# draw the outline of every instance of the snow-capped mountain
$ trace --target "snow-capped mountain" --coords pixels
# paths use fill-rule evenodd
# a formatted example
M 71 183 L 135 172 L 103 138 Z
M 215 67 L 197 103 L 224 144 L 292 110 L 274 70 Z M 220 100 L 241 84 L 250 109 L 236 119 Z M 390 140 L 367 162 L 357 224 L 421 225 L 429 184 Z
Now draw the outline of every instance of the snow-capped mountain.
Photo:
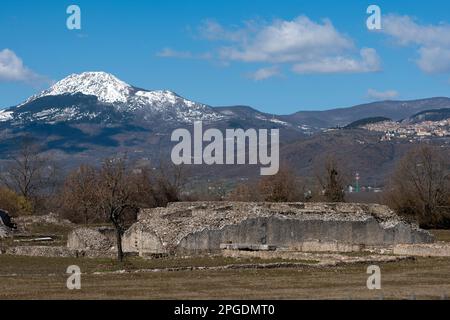
M 86 72 L 79 74 L 73 74 L 56 83 L 48 89 L 27 99 L 24 103 L 0 112 L 0 122 L 9 122 L 13 124 L 23 124 L 24 122 L 35 121 L 54 124 L 60 122 L 77 122 L 85 120 L 103 122 L 107 123 L 122 118 L 131 119 L 133 118 L 140 121 L 168 121 L 184 123 L 191 123 L 195 121 L 217 121 L 226 117 L 207 105 L 185 99 L 170 91 L 151 91 L 137 88 L 126 83 L 112 75 L 104 72 Z
M 92 95 L 97 97 L 101 101 L 107 103 L 125 103 L 132 92 L 132 87 L 114 76 L 104 72 L 87 72 L 79 74 L 73 74 L 56 83 L 50 88 L 30 98 L 25 102 L 29 102 L 45 96 L 53 96 L 67 94 L 81 93 L 85 95 Z
M 248 106 L 233 106 L 213 107 L 186 99 L 170 91 L 151 91 L 132 86 L 107 73 L 101 72 L 88 72 L 72 75 L 54 84 L 50 88 L 31 97 L 19 105 L 0 111 L 0 159 L 8 159 L 21 148 L 21 142 L 31 139 L 59 165 L 66 168 L 75 167 L 82 163 L 99 164 L 102 159 L 125 154 L 138 164 L 151 165 L 169 159 L 174 144 L 171 140 L 171 133 L 178 128 L 192 129 L 192 122 L 202 120 L 206 127 L 222 130 L 239 128 L 280 129 L 281 154 L 294 163 L 297 169 L 305 175 L 312 171 L 311 164 L 322 158 L 324 154 L 357 154 L 361 156 L 356 162 L 362 167 L 354 168 L 366 176 L 377 175 L 391 167 L 392 154 L 401 154 L 404 150 L 400 144 L 398 153 L 394 149 L 398 144 L 379 144 L 379 138 L 374 133 L 357 130 L 322 131 L 327 128 L 346 125 L 354 121 L 371 117 L 384 117 L 396 120 L 407 119 L 413 115 L 434 116 L 443 114 L 445 110 L 435 110 L 450 108 L 450 98 L 435 98 L 412 101 L 387 101 L 327 111 L 304 111 L 289 115 L 275 115 L 261 112 Z M 226 177 L 248 177 L 247 166 L 227 169 L 220 166 L 206 171 L 205 175 L 217 174 Z M 363 172 L 372 161 L 378 161 L 375 172 Z

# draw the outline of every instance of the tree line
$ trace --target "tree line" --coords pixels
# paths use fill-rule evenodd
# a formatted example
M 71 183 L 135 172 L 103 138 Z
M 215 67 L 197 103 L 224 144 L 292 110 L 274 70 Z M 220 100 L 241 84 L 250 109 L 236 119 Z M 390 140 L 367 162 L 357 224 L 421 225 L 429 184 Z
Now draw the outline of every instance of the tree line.
M 282 165 L 278 175 L 264 177 L 236 185 L 234 188 L 216 197 L 210 192 L 193 194 L 186 191 L 187 174 L 186 167 L 160 164 L 157 168 L 134 166 L 125 156 L 105 159 L 97 167 L 84 164 L 64 175 L 50 156 L 41 153 L 37 145 L 25 141 L 18 152 L 2 164 L 0 175 L 0 208 L 8 211 L 14 216 L 46 213 L 52 211 L 76 223 L 88 225 L 109 222 L 114 226 L 118 238 L 119 260 L 123 258 L 120 248 L 122 236 L 127 226 L 135 221 L 139 208 L 165 207 L 168 203 L 186 200 L 194 201 L 219 200 L 263 202 L 345 202 L 347 197 L 345 190 L 349 184 L 350 176 L 339 161 L 332 156 L 328 156 L 314 169 L 313 182 L 307 182 L 286 165 Z M 385 189 L 380 201 L 411 221 L 429 228 L 450 227 L 450 162 L 443 152 L 431 146 L 421 145 L 406 154 L 399 162 L 396 168 L 386 183 Z
M 447 151 L 440 148 L 428 145 L 419 145 L 404 155 L 397 164 L 393 172 L 387 179 L 383 191 L 375 202 L 385 204 L 412 223 L 416 223 L 423 228 L 450 228 L 450 161 Z M 351 180 L 350 175 L 343 165 L 332 156 L 328 156 L 315 170 L 313 182 L 309 181 L 307 183 L 286 166 L 276 176 L 264 177 L 257 181 L 239 185 L 227 198 L 230 200 L 241 201 L 294 202 L 298 201 L 331 202 L 346 202 L 349 195 L 345 191 Z

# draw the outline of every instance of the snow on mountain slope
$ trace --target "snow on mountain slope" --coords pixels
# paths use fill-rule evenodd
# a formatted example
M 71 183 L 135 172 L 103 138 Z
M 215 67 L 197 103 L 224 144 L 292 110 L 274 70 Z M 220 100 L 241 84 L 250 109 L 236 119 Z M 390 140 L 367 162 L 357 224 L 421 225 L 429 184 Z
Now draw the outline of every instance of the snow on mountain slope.
M 27 102 L 29 102 L 38 98 L 46 96 L 53 96 L 67 94 L 81 93 L 87 95 L 95 95 L 100 101 L 108 103 L 126 102 L 132 90 L 132 87 L 110 74 L 103 72 L 86 72 L 79 74 L 73 74 L 54 84 L 50 89 L 46 90 L 41 93 L 30 98 Z
M 112 107 L 112 112 L 119 112 L 125 114 L 139 114 L 142 120 L 150 120 L 154 118 L 187 123 L 195 121 L 216 121 L 226 117 L 207 105 L 185 99 L 170 91 L 149 91 L 136 88 L 105 72 L 87 72 L 79 74 L 73 74 L 56 83 L 47 90 L 33 96 L 18 106 L 0 114 L 0 123 L 18 118 L 16 113 L 26 113 L 26 119 L 53 122 L 57 121 L 80 120 L 86 112 L 84 107 L 86 103 L 77 101 L 70 105 L 65 105 L 58 109 L 56 104 L 41 107 L 39 111 L 31 114 L 25 109 L 31 105 L 35 104 L 39 99 L 80 94 L 87 96 L 95 96 L 99 103 Z M 90 120 L 95 113 L 91 112 L 85 117 Z
M 0 111 L 0 122 L 3 122 L 8 121 L 12 119 L 12 113 L 11 111 L 1 110 Z

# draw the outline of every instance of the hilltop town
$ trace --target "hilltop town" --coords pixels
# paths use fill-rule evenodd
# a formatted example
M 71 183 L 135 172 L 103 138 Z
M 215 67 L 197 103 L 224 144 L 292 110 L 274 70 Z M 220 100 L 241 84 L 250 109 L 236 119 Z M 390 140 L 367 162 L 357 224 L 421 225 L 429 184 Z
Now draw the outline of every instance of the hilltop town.
M 424 138 L 431 137 L 446 138 L 450 137 L 450 119 L 444 119 L 446 120 L 434 121 L 425 121 L 417 123 L 413 123 L 392 121 L 385 121 L 367 124 L 361 127 L 362 128 L 371 131 L 384 133 L 380 141 L 390 141 L 394 139 L 407 139 L 412 142 L 416 140 L 421 140 Z

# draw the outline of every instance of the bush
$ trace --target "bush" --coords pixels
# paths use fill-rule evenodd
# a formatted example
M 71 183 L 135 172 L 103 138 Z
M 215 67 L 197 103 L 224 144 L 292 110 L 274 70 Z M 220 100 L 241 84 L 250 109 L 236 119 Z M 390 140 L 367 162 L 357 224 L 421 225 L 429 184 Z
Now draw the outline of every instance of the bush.
M 33 209 L 31 202 L 25 199 L 26 198 L 17 194 L 13 191 L 7 188 L 2 187 L 0 190 L 0 208 L 4 210 L 10 212 L 11 216 L 15 217 L 23 215 L 28 215 L 32 213 Z
M 449 223 L 447 213 L 450 206 L 450 162 L 446 156 L 444 156 L 441 150 L 428 146 L 420 146 L 407 154 L 399 163 L 395 171 L 390 180 L 389 187 L 385 196 L 385 200 L 389 206 L 395 210 L 401 215 L 420 224 L 421 227 L 428 228 L 433 228 L 448 227 Z

